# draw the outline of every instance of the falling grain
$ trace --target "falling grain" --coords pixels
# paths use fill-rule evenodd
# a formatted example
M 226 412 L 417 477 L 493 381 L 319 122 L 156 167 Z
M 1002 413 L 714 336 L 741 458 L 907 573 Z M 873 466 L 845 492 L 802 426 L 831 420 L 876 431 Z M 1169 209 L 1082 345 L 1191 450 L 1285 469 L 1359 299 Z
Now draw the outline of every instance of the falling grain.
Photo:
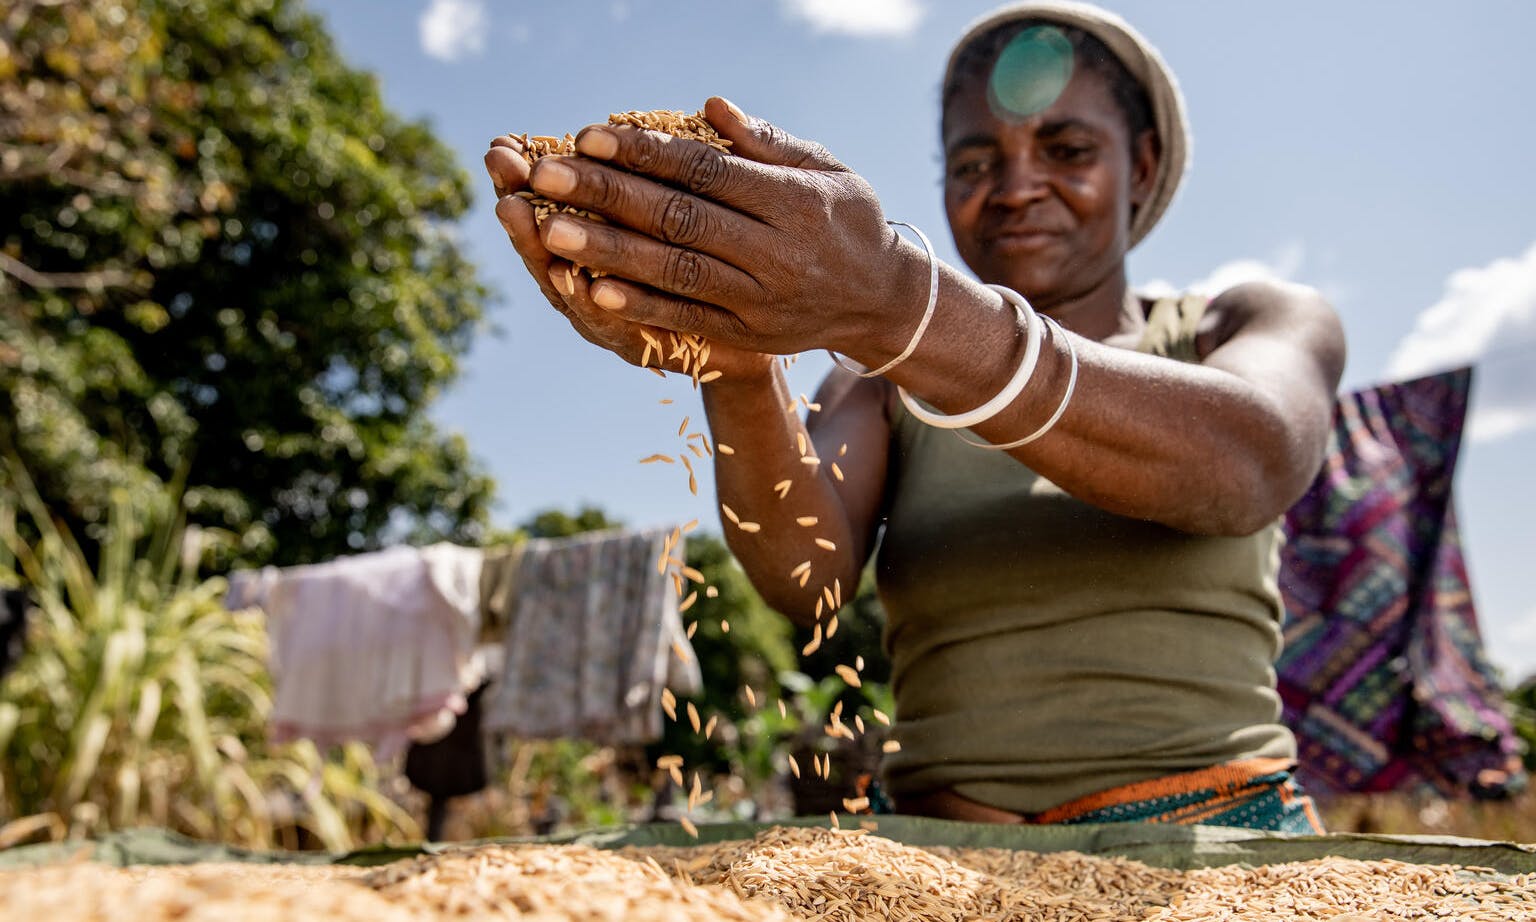
M 808 656 L 816 651 L 821 645 L 823 639 L 821 623 L 817 623 L 814 628 L 812 640 L 805 645 L 802 649 L 802 655 Z

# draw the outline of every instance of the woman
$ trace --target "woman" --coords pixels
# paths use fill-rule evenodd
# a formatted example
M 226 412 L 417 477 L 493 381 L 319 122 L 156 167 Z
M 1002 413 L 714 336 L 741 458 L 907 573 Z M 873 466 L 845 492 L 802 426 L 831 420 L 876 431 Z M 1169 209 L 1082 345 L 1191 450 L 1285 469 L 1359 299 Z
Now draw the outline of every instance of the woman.
M 485 159 L 501 196 L 496 211 L 544 293 L 585 338 L 639 364 L 648 336 L 673 331 L 707 336 L 720 377 L 702 389 L 713 437 L 736 450 L 714 464 L 728 542 L 766 600 L 802 624 L 821 617 L 826 587 L 853 586 L 883 524 L 876 574 L 887 615 L 901 751 L 888 758 L 884 778 L 900 812 L 1003 822 L 1162 820 L 1309 831 L 1317 819 L 1288 779 L 1295 743 L 1280 722 L 1271 663 L 1278 646 L 1277 519 L 1308 485 L 1320 461 L 1345 348 L 1334 311 L 1308 288 L 1270 283 L 1241 285 L 1212 299 L 1143 300 L 1128 290 L 1124 256 L 1162 214 L 1182 173 L 1187 146 L 1178 90 L 1158 55 L 1119 18 L 1083 4 L 1021 3 L 986 18 L 956 45 L 944 83 L 945 208 L 959 253 L 981 282 L 940 263 L 887 225 L 872 189 L 823 150 L 713 98 L 704 112 L 738 156 L 625 128 L 590 126 L 577 137 L 581 157 L 540 159 L 530 177 L 510 138 L 498 139 Z M 803 428 L 773 355 L 828 348 L 857 361 L 830 373 Z M 536 227 L 525 201 L 509 194 L 524 187 L 606 216 L 605 225 L 566 215 Z M 572 263 L 608 273 L 596 281 L 566 275 Z M 794 481 L 787 500 L 773 488 Z

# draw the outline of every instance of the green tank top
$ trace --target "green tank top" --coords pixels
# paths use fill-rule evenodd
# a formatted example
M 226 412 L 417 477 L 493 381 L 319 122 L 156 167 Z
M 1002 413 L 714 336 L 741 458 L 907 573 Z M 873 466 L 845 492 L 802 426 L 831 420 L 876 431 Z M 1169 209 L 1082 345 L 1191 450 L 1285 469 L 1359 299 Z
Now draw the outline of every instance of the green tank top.
M 894 423 L 888 518 L 877 558 L 877 584 L 888 618 L 884 642 L 892 658 L 900 751 L 886 756 L 885 781 L 896 798 L 946 788 L 982 803 L 1018 812 L 1037 812 L 1104 789 L 1250 757 L 1295 758 L 1295 739 L 1280 722 L 1273 661 L 1279 650 L 1281 611 L 1277 580 L 1280 535 L 1278 523 L 1246 538 L 1200 536 L 1104 511 L 1075 499 L 1003 452 L 972 448 L 950 431 L 928 427 L 901 410 Z M 1154 304 L 1139 351 L 1196 362 L 1195 329 L 1206 302 L 1198 298 L 1170 298 Z

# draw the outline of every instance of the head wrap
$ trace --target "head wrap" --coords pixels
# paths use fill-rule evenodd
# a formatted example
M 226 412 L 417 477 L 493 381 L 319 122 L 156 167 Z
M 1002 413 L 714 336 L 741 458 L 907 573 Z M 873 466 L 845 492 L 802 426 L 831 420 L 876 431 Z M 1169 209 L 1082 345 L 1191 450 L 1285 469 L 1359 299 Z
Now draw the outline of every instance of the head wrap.
M 1156 49 L 1119 16 L 1090 4 L 1065 0 L 1028 0 L 999 8 L 973 24 L 952 49 L 942 86 L 949 87 L 960 53 L 977 38 L 1001 25 L 1029 20 L 1074 27 L 1097 38 L 1119 59 L 1131 76 L 1143 86 L 1149 100 L 1161 151 L 1150 197 L 1133 214 L 1130 229 L 1131 247 L 1140 242 L 1166 211 L 1186 171 L 1192 145 L 1183 99 L 1174 75 Z

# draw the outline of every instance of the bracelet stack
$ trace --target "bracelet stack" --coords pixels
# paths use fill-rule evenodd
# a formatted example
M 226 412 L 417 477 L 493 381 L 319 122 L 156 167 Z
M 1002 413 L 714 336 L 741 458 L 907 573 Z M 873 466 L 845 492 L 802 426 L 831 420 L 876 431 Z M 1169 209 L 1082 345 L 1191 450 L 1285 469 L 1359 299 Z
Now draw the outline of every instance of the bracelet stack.
M 989 283 L 988 287 L 998 292 L 1013 307 L 1025 327 L 1027 341 L 1023 360 L 1013 376 L 997 395 L 974 410 L 952 415 L 939 414 L 922 406 L 903 387 L 897 386 L 898 395 L 908 412 L 923 423 L 938 428 L 956 430 L 974 427 L 994 417 L 1018 398 L 1028 384 L 1038 364 L 1046 325 L 1050 325 L 1053 336 L 1065 340 L 1070 358 L 1070 370 L 1064 395 L 1051 417 L 1035 431 L 1020 439 L 1003 444 L 980 442 L 958 435 L 967 444 L 990 450 L 1006 450 L 1029 444 L 1049 432 L 1062 417 L 1074 393 L 1079 369 L 1078 357 L 1072 339 L 1053 318 L 1038 314 L 1021 294 L 1004 286 Z M 938 261 L 929 238 L 916 226 L 901 221 L 887 221 L 887 225 L 907 227 L 915 233 L 923 244 L 929 263 L 929 292 L 924 312 L 914 333 L 904 351 L 873 371 L 828 349 L 828 354 L 842 368 L 862 378 L 872 378 L 887 373 L 912 355 L 929 325 L 936 307 L 938 296 Z
M 898 386 L 898 393 L 907 410 L 917 419 L 936 428 L 955 429 L 970 428 L 991 419 L 1013 402 L 1026 387 L 1038 363 L 1046 323 L 1051 325 L 1054 336 L 1061 336 L 1067 342 L 1071 363 L 1068 384 L 1062 400 L 1053 414 L 1039 429 L 1019 440 L 999 445 L 975 441 L 960 435 L 967 444 L 991 450 L 1005 450 L 1022 446 L 1034 441 L 1050 431 L 1063 415 L 1074 391 L 1078 372 L 1077 354 L 1071 340 L 1054 319 L 1038 314 L 1021 294 L 1001 285 L 989 284 L 988 287 L 1000 293 L 1014 308 L 1025 324 L 1027 341 L 1024 358 L 1014 375 L 998 394 L 980 407 L 965 413 L 949 415 L 938 414 L 919 405 L 905 389 Z

